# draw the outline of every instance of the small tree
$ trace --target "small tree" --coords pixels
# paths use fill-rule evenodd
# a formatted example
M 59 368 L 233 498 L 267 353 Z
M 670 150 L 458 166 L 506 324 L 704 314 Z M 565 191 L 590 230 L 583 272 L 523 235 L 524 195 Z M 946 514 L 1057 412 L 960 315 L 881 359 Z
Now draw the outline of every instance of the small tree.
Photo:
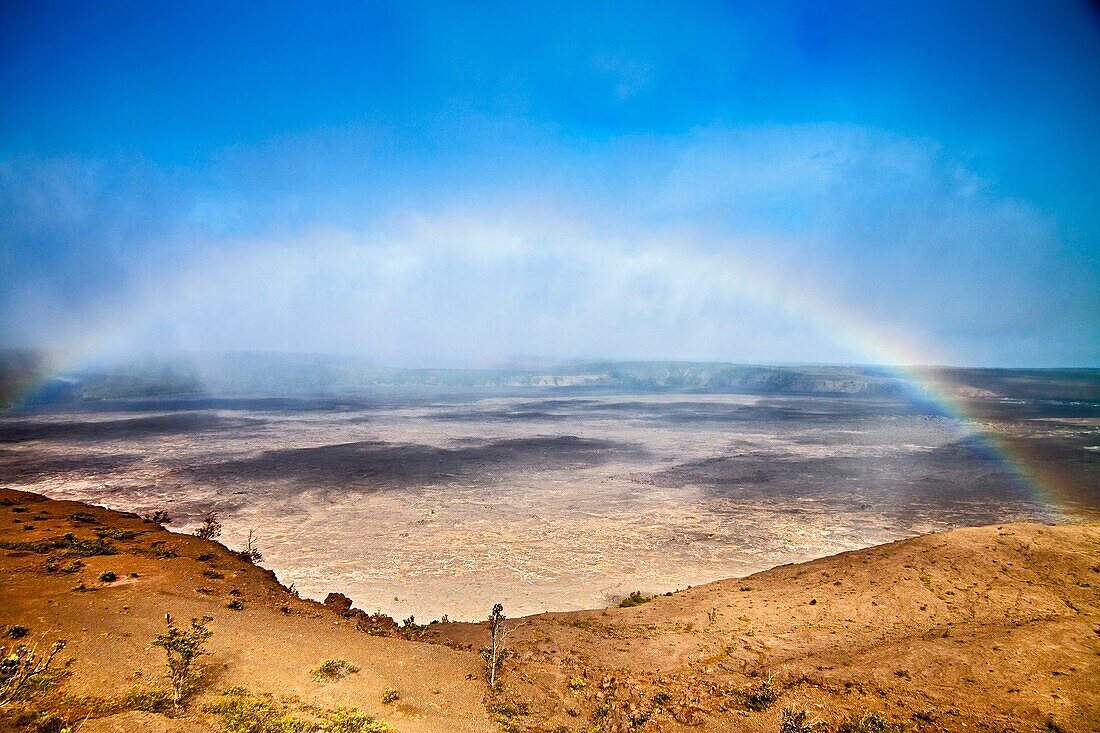
M 165 615 L 167 631 L 157 636 L 153 644 L 166 650 L 168 674 L 172 690 L 172 700 L 174 705 L 178 707 L 180 703 L 193 687 L 199 676 L 198 672 L 192 670 L 192 664 L 197 658 L 205 653 L 203 646 L 211 637 L 213 632 L 205 626 L 212 618 L 208 616 L 191 619 L 190 629 L 181 629 L 173 624 L 170 614 Z
M 18 645 L 9 652 L 6 647 L 0 645 L 0 709 L 17 699 L 33 680 L 47 672 L 54 658 L 67 645 L 63 639 L 53 642 L 49 651 L 43 655 L 39 655 L 35 646 Z
M 172 522 L 172 520 L 168 512 L 162 509 L 158 509 L 144 516 L 143 518 L 159 527 Z
M 213 540 L 220 536 L 222 532 L 222 525 L 219 520 L 217 512 L 211 511 L 204 515 L 203 523 L 195 530 L 194 535 L 202 539 L 209 540 Z
M 250 530 L 247 541 L 246 548 L 236 553 L 241 559 L 249 563 L 254 564 L 260 562 L 264 557 L 254 542 L 254 530 Z
M 494 605 L 488 621 L 490 638 L 490 646 L 483 651 L 488 667 L 487 671 L 490 688 L 495 689 L 497 685 L 498 674 L 502 663 L 507 653 L 506 643 L 508 636 L 514 627 L 507 627 L 502 604 Z

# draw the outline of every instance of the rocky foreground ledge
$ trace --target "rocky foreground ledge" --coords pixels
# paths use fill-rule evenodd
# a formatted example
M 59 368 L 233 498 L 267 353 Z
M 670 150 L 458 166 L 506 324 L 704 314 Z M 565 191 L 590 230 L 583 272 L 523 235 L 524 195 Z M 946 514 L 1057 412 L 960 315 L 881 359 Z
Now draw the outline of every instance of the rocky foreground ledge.
M 538 615 L 504 623 L 508 633 L 499 689 L 489 689 L 482 650 L 490 641 L 486 624 L 442 623 L 420 626 L 358 611 L 348 598 L 333 593 L 324 604 L 299 598 L 270 572 L 216 542 L 174 533 L 142 517 L 12 490 L 0 490 L 0 630 L 6 650 L 35 645 L 40 657 L 56 640 L 66 640 L 50 668 L 0 710 L 0 729 L 18 731 L 218 731 L 343 733 L 481 731 L 844 731 L 950 730 L 1077 731 L 1100 730 L 1100 525 L 1008 525 L 956 530 L 789 566 L 652 599 L 636 597 L 623 608 Z M 204 619 L 211 634 L 193 668 L 200 674 L 178 707 L 168 695 L 164 649 L 153 643 L 166 630 L 165 613 L 182 629 L 191 618 Z

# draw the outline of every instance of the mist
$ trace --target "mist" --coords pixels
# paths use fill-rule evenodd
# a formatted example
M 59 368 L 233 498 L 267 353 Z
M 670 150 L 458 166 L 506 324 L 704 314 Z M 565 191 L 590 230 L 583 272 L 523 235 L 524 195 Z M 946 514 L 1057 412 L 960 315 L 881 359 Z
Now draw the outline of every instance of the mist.
M 86 359 L 170 351 L 241 350 L 352 354 L 393 366 L 477 366 L 519 357 L 718 360 L 744 362 L 895 362 L 1056 366 L 1095 362 L 1100 335 L 1093 314 L 1100 306 L 1094 265 L 1075 255 L 1057 221 L 1022 200 L 1010 197 L 936 144 L 853 126 L 801 125 L 742 129 L 708 128 L 684 136 L 618 139 L 594 148 L 545 150 L 526 170 L 520 165 L 526 146 L 482 170 L 400 174 L 401 186 L 363 185 L 342 191 L 202 190 L 148 165 L 113 170 L 85 161 L 25 160 L 3 166 L 6 268 L 0 309 L 5 345 L 39 347 Z M 293 139 L 257 159 L 227 162 L 219 175 L 277 179 L 278 160 L 305 147 L 324 162 L 352 143 L 340 137 L 321 148 Z M 1059 287 L 1034 288 L 1036 277 Z

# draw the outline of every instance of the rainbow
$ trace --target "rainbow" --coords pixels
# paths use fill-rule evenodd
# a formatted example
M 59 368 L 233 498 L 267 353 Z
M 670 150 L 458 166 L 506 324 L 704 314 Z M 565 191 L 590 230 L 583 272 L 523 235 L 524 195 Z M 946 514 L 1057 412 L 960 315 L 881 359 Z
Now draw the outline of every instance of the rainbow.
M 685 272 L 753 305 L 773 309 L 860 357 L 860 362 L 883 369 L 909 387 L 912 398 L 934 406 L 938 412 L 958 423 L 963 433 L 977 441 L 1030 490 L 1036 500 L 1066 518 L 1075 513 L 1072 489 L 1041 461 L 994 431 L 954 384 L 947 379 L 942 370 L 926 365 L 946 362 L 931 344 L 918 344 L 904 334 L 892 333 L 881 323 L 872 323 L 864 315 L 805 289 L 792 288 L 782 277 L 770 275 L 756 263 L 743 262 L 728 254 L 718 254 L 668 244 L 620 253 L 620 257 L 633 260 L 632 265 L 650 273 Z M 202 295 L 201 268 L 194 268 L 166 285 L 144 293 L 139 307 L 121 307 L 99 319 L 103 326 L 76 339 L 65 352 L 56 353 L 36 380 L 21 390 L 19 397 L 28 397 L 48 382 L 85 366 L 165 316 L 171 303 Z

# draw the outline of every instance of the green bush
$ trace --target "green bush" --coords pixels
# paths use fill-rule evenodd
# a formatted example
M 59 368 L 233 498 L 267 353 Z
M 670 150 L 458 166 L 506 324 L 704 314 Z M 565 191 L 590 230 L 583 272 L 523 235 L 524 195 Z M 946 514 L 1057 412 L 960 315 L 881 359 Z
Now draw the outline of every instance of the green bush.
M 169 679 L 172 689 L 172 703 L 177 706 L 196 684 L 200 675 L 191 669 L 193 662 L 205 653 L 203 647 L 213 634 L 205 625 L 213 619 L 209 617 L 193 618 L 188 629 L 181 629 L 173 624 L 171 616 L 166 614 L 166 632 L 157 636 L 153 643 L 165 650 Z
M 208 710 L 222 717 L 224 733 L 314 733 L 316 726 L 306 721 L 295 718 L 271 698 L 265 697 L 256 697 L 234 690 L 226 693 Z
M 78 539 L 70 532 L 61 537 L 25 542 L 0 542 L 0 548 L 12 550 L 27 551 L 39 554 L 49 554 L 55 551 L 62 550 L 66 555 L 73 554 L 86 557 L 101 555 L 112 555 L 117 553 L 113 547 L 101 537 L 93 539 Z
M 116 574 L 112 571 L 107 570 L 100 574 L 99 579 L 101 582 L 108 583 L 114 582 L 117 578 Z
M 381 701 L 384 704 L 389 704 L 397 701 L 400 696 L 396 689 L 388 687 L 383 690 Z
M 109 538 L 118 541 L 127 541 L 134 538 L 138 534 L 134 531 L 107 527 L 109 528 L 97 528 L 94 533 L 101 538 Z
M 200 539 L 213 540 L 220 536 L 222 532 L 222 525 L 219 520 L 217 512 L 211 511 L 204 515 L 203 521 L 199 528 L 194 531 L 194 535 Z
M 169 559 L 178 557 L 178 552 L 173 548 L 166 545 L 166 541 L 162 540 L 155 541 L 150 544 L 150 551 L 157 559 Z
M 391 725 L 355 708 L 344 708 L 322 713 L 319 721 L 307 720 L 295 716 L 283 705 L 270 696 L 253 696 L 238 687 L 225 692 L 218 701 L 207 709 L 223 718 L 223 733 L 396 733 Z
M 757 686 L 744 690 L 739 691 L 738 694 L 747 710 L 758 712 L 766 711 L 780 696 L 779 690 L 774 686 L 770 679 L 761 680 Z
M 905 729 L 903 724 L 889 719 L 877 713 L 869 713 L 842 723 L 838 729 L 838 733 L 903 733 Z
M 322 682 L 332 682 L 337 681 L 351 674 L 359 673 L 360 668 L 344 659 L 331 659 L 323 661 L 316 669 L 311 671 L 310 676 L 314 680 Z
M 145 690 L 137 689 L 129 692 L 123 699 L 122 704 L 124 709 L 156 713 L 164 713 L 173 706 L 171 694 L 161 690 Z
M 634 591 L 620 602 L 619 606 L 623 608 L 628 608 L 637 606 L 651 601 L 652 597 L 644 594 L 639 591 Z
M 328 716 L 318 729 L 322 733 L 394 733 L 394 728 L 384 721 L 379 720 L 354 708 L 341 708 Z

